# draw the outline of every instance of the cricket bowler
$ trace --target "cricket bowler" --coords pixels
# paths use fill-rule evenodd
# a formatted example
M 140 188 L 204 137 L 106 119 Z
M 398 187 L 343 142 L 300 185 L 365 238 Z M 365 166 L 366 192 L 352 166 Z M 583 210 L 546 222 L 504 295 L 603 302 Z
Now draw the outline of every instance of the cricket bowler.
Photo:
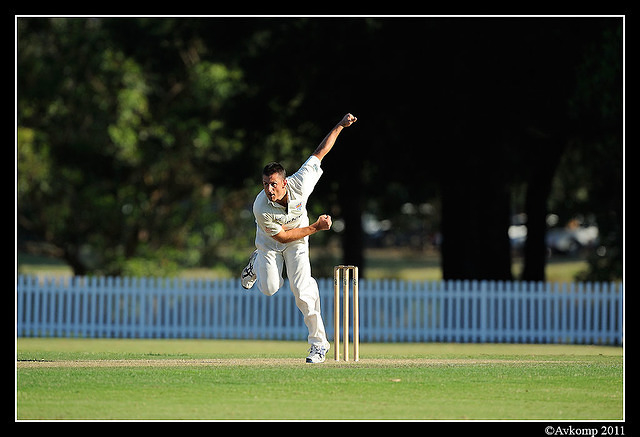
M 283 269 L 285 265 L 291 288 L 298 308 L 302 314 L 308 330 L 309 355 L 305 358 L 307 363 L 320 363 L 325 361 L 325 356 L 330 347 L 321 315 L 319 291 L 316 280 L 312 277 L 309 253 L 308 237 L 316 232 L 329 230 L 332 224 L 331 217 L 326 214 L 320 216 L 313 224 L 309 224 L 307 212 L 307 201 L 323 172 L 321 165 L 322 160 L 333 147 L 342 130 L 356 122 L 357 118 L 347 113 L 326 136 L 312 154 L 296 173 L 288 177 L 284 168 L 279 163 L 271 162 L 264 167 L 262 176 L 263 188 L 254 201 L 253 209 L 256 225 L 255 251 L 251 255 L 248 265 L 243 269 L 241 276 L 241 286 L 248 290 L 256 283 L 259 290 L 268 297 L 274 295 L 284 284 Z

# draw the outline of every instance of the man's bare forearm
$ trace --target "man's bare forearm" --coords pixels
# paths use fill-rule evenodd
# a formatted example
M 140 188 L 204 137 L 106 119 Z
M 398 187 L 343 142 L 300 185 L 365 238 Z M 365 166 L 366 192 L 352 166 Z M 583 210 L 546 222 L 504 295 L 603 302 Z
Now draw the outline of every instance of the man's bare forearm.
M 280 243 L 287 243 L 298 240 L 322 230 L 326 230 L 330 229 L 332 222 L 331 217 L 325 214 L 320 216 L 316 222 L 306 227 L 295 228 L 288 230 L 282 230 L 277 234 L 272 237 Z
M 299 228 L 295 228 L 285 231 L 284 230 L 277 234 L 272 237 L 281 243 L 287 243 L 298 240 L 315 233 L 319 230 L 317 228 L 315 224 Z
M 336 140 L 343 128 L 339 123 L 331 130 L 319 145 L 313 153 L 321 161 L 327 153 L 331 150 Z
M 313 153 L 319 160 L 322 160 L 327 153 L 331 150 L 335 143 L 339 135 L 344 128 L 349 126 L 355 122 L 357 118 L 351 114 L 346 114 L 342 119 L 325 137 Z

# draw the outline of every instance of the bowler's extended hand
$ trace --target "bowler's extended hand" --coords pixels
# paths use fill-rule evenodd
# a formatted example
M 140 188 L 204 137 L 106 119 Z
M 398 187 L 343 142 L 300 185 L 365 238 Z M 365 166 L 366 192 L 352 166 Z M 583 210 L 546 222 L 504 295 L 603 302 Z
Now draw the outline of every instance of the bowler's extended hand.
M 357 117 L 353 116 L 353 115 L 349 113 L 347 114 L 346 114 L 340 122 L 339 124 L 344 127 L 348 127 L 349 126 L 357 121 Z

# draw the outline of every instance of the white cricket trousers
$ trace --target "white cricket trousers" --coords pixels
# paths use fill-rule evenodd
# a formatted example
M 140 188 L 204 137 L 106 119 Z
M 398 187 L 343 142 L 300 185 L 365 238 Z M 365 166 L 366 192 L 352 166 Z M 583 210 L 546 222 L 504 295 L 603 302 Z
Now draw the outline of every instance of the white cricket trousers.
M 329 343 L 327 339 L 321 313 L 319 291 L 316 280 L 311 276 L 311 267 L 309 257 L 308 242 L 303 239 L 283 245 L 284 250 L 269 250 L 259 247 L 257 256 L 254 265 L 257 277 L 256 283 L 260 291 L 267 296 L 272 296 L 284 285 L 283 268 L 286 264 L 287 277 L 298 308 L 302 314 L 309 333 L 308 344 L 329 348 Z

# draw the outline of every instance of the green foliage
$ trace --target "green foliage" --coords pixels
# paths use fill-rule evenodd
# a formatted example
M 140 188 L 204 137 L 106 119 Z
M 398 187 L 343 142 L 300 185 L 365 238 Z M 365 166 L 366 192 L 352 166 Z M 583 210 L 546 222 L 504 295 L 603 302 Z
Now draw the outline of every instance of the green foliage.
M 621 197 L 620 78 L 621 26 L 614 21 L 554 21 L 551 27 L 531 21 L 477 21 L 380 19 L 104 18 L 21 17 L 17 18 L 17 216 L 19 240 L 38 241 L 56 249 L 77 274 L 139 272 L 171 273 L 176 267 L 227 265 L 234 270 L 245 262 L 254 227 L 249 209 L 260 187 L 259 174 L 265 162 L 277 159 L 292 173 L 345 111 L 353 111 L 361 121 L 324 164 L 325 178 L 315 191 L 311 215 L 329 212 L 347 222 L 342 247 L 362 253 L 359 221 L 364 211 L 393 221 L 394 230 L 408 229 L 398 211 L 404 203 L 441 205 L 444 185 L 457 180 L 463 188 L 453 201 L 466 215 L 466 204 L 476 198 L 499 199 L 495 192 L 513 190 L 548 163 L 538 151 L 526 153 L 515 130 L 545 132 L 567 125 L 567 154 L 562 159 L 549 203 L 567 215 L 594 213 L 607 243 L 607 263 L 597 260 L 603 274 L 619 275 L 622 232 Z M 470 227 L 473 237 L 487 234 L 486 222 L 498 223 L 491 234 L 505 236 L 504 219 L 480 220 L 486 212 L 470 203 L 478 230 Z M 509 247 L 480 244 L 471 238 L 462 240 L 462 245 L 503 252 Z M 522 206 L 496 203 L 495 210 L 505 215 Z M 433 232 L 452 217 L 440 215 L 428 231 Z M 498 258 L 494 251 L 481 257 L 490 261 Z M 462 234 L 458 229 L 447 240 Z M 513 38 L 504 39 L 505 28 Z
M 17 158 L 20 163 L 20 170 L 16 183 L 17 196 L 21 198 L 32 190 L 39 193 L 45 193 L 51 189 L 51 183 L 49 180 L 51 173 L 51 160 L 49 151 L 47 147 L 38 147 L 36 144 L 36 132 L 32 129 L 24 127 L 18 127 L 17 132 Z
M 21 48 L 18 62 L 21 73 L 18 142 L 18 183 L 19 221 L 21 228 L 61 248 L 77 274 L 88 272 L 111 274 L 170 274 L 179 266 L 191 266 L 201 260 L 194 252 L 212 252 L 222 239 L 198 237 L 208 221 L 220 223 L 219 213 L 211 213 L 213 185 L 207 180 L 215 180 L 241 151 L 241 144 L 217 116 L 239 92 L 242 75 L 238 69 L 227 68 L 224 64 L 201 60 L 189 65 L 174 64 L 165 73 L 169 78 L 183 76 L 189 78 L 181 82 L 159 79 L 156 72 L 145 70 L 146 60 L 126 54 L 126 47 L 119 47 L 109 22 L 100 20 L 48 19 L 20 19 L 18 30 Z M 46 75 L 50 92 L 44 92 L 37 86 L 44 78 L 44 61 L 50 62 Z M 92 37 L 84 38 L 87 28 L 91 29 Z M 153 44 L 151 39 L 140 44 Z

